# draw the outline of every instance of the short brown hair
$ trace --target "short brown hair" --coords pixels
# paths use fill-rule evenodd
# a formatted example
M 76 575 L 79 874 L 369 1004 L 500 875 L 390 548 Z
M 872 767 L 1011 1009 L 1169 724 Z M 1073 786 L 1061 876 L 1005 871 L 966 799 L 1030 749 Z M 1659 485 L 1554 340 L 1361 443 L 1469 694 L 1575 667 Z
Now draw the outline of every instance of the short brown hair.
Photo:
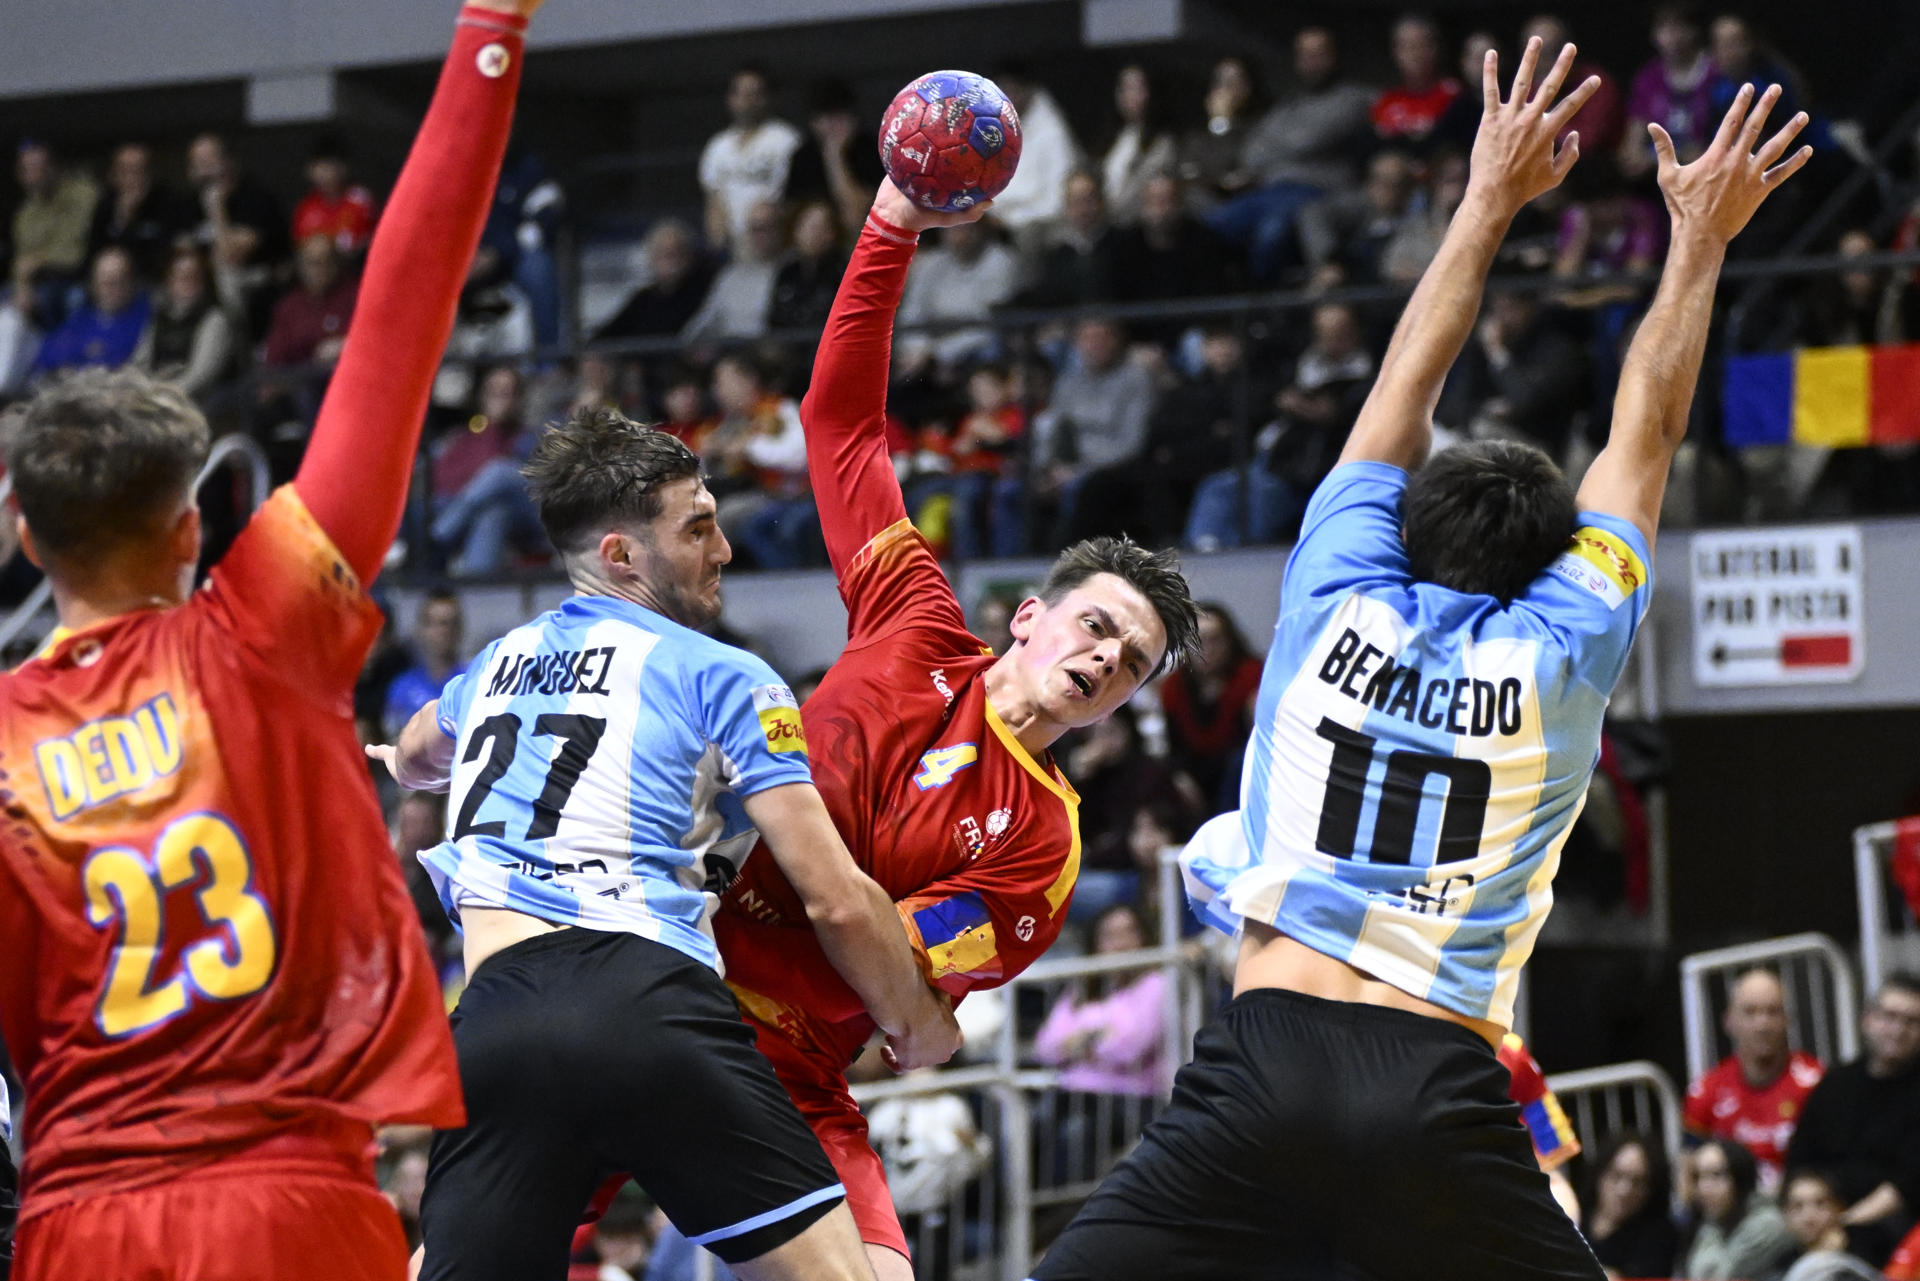
M 681 440 L 657 429 L 636 423 L 612 408 L 582 409 L 544 433 L 521 470 L 550 541 L 562 554 L 582 550 L 584 541 L 614 524 L 647 524 L 661 512 L 660 487 L 676 479 L 702 476 L 700 460 Z
M 1198 650 L 1198 613 L 1176 554 L 1172 550 L 1150 551 L 1124 536 L 1087 539 L 1064 550 L 1053 564 L 1039 594 L 1051 606 L 1092 577 L 1103 572 L 1117 576 L 1140 592 L 1154 609 L 1166 633 L 1166 650 L 1153 675 L 1191 661 Z
M 191 491 L 211 447 L 206 418 L 183 391 L 135 371 L 88 369 L 69 374 L 44 389 L 18 412 L 4 434 L 6 459 L 19 508 L 39 549 L 59 561 L 109 553 L 152 532 Z

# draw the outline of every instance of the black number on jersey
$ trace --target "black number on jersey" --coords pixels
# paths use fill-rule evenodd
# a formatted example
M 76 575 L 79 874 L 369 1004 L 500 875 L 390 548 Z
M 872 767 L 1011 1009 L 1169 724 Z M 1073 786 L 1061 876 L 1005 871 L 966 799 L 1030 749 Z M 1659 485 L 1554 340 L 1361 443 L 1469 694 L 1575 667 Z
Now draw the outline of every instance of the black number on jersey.
M 1389 753 L 1373 835 L 1367 855 L 1370 862 L 1407 865 L 1412 863 L 1414 837 L 1427 778 L 1440 774 L 1449 786 L 1443 810 L 1436 862 L 1447 863 L 1471 859 L 1479 848 L 1491 786 L 1491 770 L 1484 761 L 1399 750 Z M 1315 845 L 1320 852 L 1344 858 L 1356 857 L 1359 821 L 1378 739 L 1324 717 L 1316 732 L 1334 745 Z
M 559 713 L 541 714 L 534 723 L 534 735 L 561 738 L 565 743 L 550 766 L 542 791 L 533 804 L 533 816 L 526 833 L 527 840 L 546 839 L 555 835 L 563 809 L 607 727 L 605 718 Z M 517 751 L 522 721 L 512 713 L 499 713 L 479 723 L 469 741 L 462 763 L 470 763 L 479 757 L 484 744 L 489 745 L 489 757 L 476 776 L 460 808 L 453 831 L 454 840 L 471 835 L 503 836 L 505 820 L 474 822 L 480 807 L 510 766 Z

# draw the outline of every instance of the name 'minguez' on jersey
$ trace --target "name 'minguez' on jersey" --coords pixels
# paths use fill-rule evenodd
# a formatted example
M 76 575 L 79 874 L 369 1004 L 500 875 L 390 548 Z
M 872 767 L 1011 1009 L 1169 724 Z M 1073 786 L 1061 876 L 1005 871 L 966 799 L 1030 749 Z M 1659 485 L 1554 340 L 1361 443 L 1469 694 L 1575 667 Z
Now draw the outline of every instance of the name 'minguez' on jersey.
M 758 839 L 741 799 L 779 785 L 811 782 L 802 725 L 793 694 L 763 660 L 617 597 L 578 595 L 489 645 L 444 687 L 438 706 L 440 727 L 457 741 L 448 808 L 448 840 L 419 854 L 452 920 L 471 905 L 513 909 L 551 922 L 634 934 L 661 942 L 719 970 L 710 919 L 723 890 Z
M 1629 521 L 1582 512 L 1569 547 L 1509 605 L 1413 579 L 1400 531 L 1407 472 L 1386 464 L 1359 461 L 1336 468 L 1315 492 L 1286 570 L 1276 631 L 1264 672 L 1243 773 L 1239 840 L 1195 839 L 1181 860 L 1195 910 L 1228 933 L 1255 919 L 1411 994 L 1467 1016 L 1510 1025 L 1519 972 L 1552 904 L 1551 883 L 1598 758 L 1602 718 L 1650 596 L 1646 541 Z

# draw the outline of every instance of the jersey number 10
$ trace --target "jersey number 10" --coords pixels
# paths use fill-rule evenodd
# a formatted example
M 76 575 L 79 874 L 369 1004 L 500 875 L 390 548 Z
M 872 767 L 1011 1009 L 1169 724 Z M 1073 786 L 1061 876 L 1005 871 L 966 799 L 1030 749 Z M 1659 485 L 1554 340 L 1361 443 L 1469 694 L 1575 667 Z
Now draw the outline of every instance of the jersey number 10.
M 1398 750 L 1389 753 L 1372 840 L 1365 856 L 1372 863 L 1408 865 L 1413 861 L 1413 844 L 1428 777 L 1438 775 L 1448 784 L 1441 820 L 1436 863 L 1453 863 L 1473 858 L 1478 853 L 1491 787 L 1491 768 L 1480 760 Z M 1343 858 L 1355 858 L 1362 807 L 1378 739 L 1324 717 L 1316 733 L 1334 744 L 1316 840 L 1318 851 Z

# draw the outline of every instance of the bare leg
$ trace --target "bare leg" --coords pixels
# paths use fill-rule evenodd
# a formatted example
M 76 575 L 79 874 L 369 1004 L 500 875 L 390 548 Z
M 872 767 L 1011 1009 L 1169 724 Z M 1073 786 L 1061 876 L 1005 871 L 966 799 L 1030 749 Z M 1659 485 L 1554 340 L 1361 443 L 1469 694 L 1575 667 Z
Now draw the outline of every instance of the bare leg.
M 875 1281 L 874 1271 L 868 1260 L 850 1210 L 842 1203 L 788 1242 L 745 1262 L 728 1265 L 740 1281 Z

